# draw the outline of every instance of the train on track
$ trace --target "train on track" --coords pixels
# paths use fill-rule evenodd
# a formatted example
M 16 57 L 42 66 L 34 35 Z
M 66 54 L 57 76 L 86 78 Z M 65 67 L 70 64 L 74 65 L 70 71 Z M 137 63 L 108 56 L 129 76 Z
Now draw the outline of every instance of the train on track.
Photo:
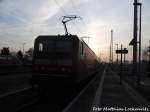
M 77 86 L 89 79 L 96 72 L 99 65 L 96 54 L 92 51 L 86 43 L 76 35 L 45 35 L 41 36 L 38 36 L 35 40 L 34 46 L 33 61 L 33 65 L 32 63 L 33 69 L 32 78 L 31 82 L 33 88 L 36 84 L 36 87 L 44 88 L 51 87 L 55 87 L 63 85 L 67 87 L 69 86 L 72 87 Z

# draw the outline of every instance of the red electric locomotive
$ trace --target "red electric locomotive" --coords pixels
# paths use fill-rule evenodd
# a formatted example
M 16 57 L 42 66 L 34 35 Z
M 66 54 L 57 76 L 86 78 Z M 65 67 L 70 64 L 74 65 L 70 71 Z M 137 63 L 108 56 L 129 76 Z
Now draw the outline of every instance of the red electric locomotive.
M 76 35 L 52 35 L 48 36 L 38 36 L 35 40 L 33 58 L 33 66 L 32 85 L 36 85 L 39 87 L 54 87 L 62 85 L 69 86 L 75 86 L 80 84 L 84 82 L 96 72 L 98 63 L 97 61 L 97 57 L 95 54 L 84 41 L 79 39 Z

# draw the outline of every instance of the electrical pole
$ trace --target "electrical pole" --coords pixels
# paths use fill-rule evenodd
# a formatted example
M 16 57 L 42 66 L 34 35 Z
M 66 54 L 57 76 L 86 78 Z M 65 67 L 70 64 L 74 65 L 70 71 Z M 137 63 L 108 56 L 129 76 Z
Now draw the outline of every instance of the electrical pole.
M 113 64 L 113 30 L 111 30 L 111 41 L 112 51 L 111 49 L 112 53 L 112 60 L 111 58 Z
M 141 18 L 142 8 L 142 4 L 140 3 L 137 4 L 140 6 L 140 13 L 139 17 L 140 15 L 139 20 L 139 67 L 138 80 L 138 85 L 140 85 L 141 80 L 140 76 L 141 78 Z
M 134 7 L 134 22 L 133 35 L 134 42 L 133 45 L 133 71 L 134 75 L 137 75 L 137 21 L 138 23 L 137 18 L 138 4 L 138 0 L 134 0 L 134 5 L 133 3 Z
M 117 54 L 117 65 L 118 63 L 118 52 Z M 114 44 L 117 46 L 117 51 L 118 49 L 118 44 Z
M 111 55 L 112 57 L 111 52 L 111 40 L 110 43 L 110 48 L 109 57 L 109 61 L 111 64 L 111 57 L 112 59 Z
M 125 64 L 125 60 L 126 54 L 124 52 L 124 66 Z M 126 48 L 123 49 L 126 50 Z
M 134 4 L 133 2 L 134 8 L 134 19 L 133 34 L 133 38 L 129 44 L 129 45 L 133 45 L 133 75 L 136 75 L 137 79 L 137 84 L 140 85 L 140 76 L 141 62 L 141 8 L 142 4 L 137 1 L 139 0 L 134 0 Z M 138 57 L 139 63 L 137 67 L 137 45 L 139 42 L 139 59 Z M 139 25 L 139 31 L 138 28 L 138 6 L 140 6 L 140 10 Z M 138 35 L 138 31 L 139 33 L 139 41 L 137 41 Z M 136 68 L 139 67 L 139 69 Z M 140 71 L 137 71 L 138 70 Z
M 113 63 L 113 30 L 111 30 L 111 34 L 110 47 L 110 58 L 109 56 L 110 60 L 109 58 L 110 63 Z
M 122 84 L 122 69 L 123 71 L 122 65 L 123 67 L 122 61 L 122 51 L 121 53 L 121 63 L 120 76 L 120 84 Z M 121 43 L 121 51 L 123 50 L 122 47 L 123 47 Z

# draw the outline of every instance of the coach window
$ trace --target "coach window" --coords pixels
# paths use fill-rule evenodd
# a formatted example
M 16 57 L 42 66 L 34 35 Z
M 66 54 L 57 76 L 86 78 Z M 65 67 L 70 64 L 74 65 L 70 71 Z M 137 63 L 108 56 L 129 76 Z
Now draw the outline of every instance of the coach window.
M 41 43 L 39 43 L 39 51 L 42 52 L 43 50 L 43 44 Z

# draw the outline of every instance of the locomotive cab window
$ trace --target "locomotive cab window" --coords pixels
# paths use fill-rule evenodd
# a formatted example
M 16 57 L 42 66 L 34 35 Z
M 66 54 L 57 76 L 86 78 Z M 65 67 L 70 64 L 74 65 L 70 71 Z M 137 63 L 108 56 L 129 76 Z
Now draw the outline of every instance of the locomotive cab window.
M 39 43 L 39 52 L 42 52 L 43 50 L 43 44 L 41 43 Z

